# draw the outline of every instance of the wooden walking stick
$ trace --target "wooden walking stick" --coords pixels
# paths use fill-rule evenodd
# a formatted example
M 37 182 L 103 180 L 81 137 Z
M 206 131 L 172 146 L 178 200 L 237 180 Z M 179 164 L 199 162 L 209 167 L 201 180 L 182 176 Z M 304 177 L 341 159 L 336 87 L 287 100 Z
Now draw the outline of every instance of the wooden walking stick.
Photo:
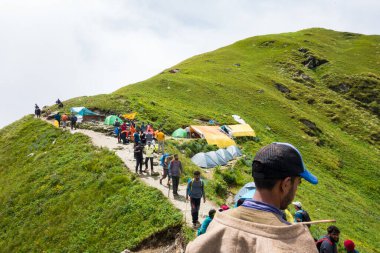
M 299 224 L 306 225 L 316 224 L 323 223 L 334 223 L 337 221 L 335 220 L 315 220 L 317 221 L 302 222 L 298 222 Z

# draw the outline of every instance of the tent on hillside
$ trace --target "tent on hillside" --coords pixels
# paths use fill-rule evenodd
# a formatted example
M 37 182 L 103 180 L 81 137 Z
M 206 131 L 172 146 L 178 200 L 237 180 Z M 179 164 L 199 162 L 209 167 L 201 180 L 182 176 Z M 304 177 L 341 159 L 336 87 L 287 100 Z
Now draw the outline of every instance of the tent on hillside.
M 250 136 L 254 137 L 256 136 L 254 131 L 251 127 L 250 125 L 246 124 L 239 124 L 237 125 L 230 125 L 226 126 L 228 127 L 230 131 L 229 131 L 232 135 L 234 137 Z
M 195 133 L 206 140 L 209 145 L 216 145 L 221 148 L 227 147 L 231 145 L 236 145 L 236 143 L 224 133 L 220 130 L 218 126 L 196 126 L 192 125 L 191 127 L 190 125 L 190 131 L 191 133 Z
M 254 182 L 251 182 L 246 184 L 238 191 L 239 192 L 235 195 L 234 200 L 235 204 L 239 199 L 244 198 L 242 199 L 252 198 L 253 195 L 256 190 L 256 187 Z
M 78 122 L 92 121 L 92 120 L 96 121 L 103 120 L 104 118 L 104 116 L 98 114 L 94 112 L 93 112 L 85 107 L 72 107 L 70 110 L 70 112 L 76 115 L 78 119 Z
M 207 155 L 212 159 L 217 162 L 218 165 L 226 165 L 228 161 L 227 162 L 224 158 L 214 151 L 209 151 L 211 152 L 207 152 L 206 155 Z
M 218 163 L 211 158 L 210 156 L 203 152 L 199 152 L 201 153 L 198 153 L 191 158 L 191 161 L 198 166 L 202 168 L 212 168 L 218 166 Z
M 185 138 L 187 137 L 187 133 L 184 129 L 180 128 L 179 128 L 172 133 L 172 137 L 179 138 Z
M 137 114 L 137 112 L 133 112 L 133 113 L 124 114 L 123 117 L 126 119 L 132 120 L 135 119 L 135 118 Z
M 232 145 L 232 146 L 227 147 L 227 151 L 235 158 L 243 155 L 242 154 L 242 153 L 240 149 L 236 146 Z
M 219 149 L 215 152 L 226 161 L 228 162 L 229 161 L 234 159 L 232 155 L 225 149 Z
M 110 115 L 106 117 L 104 123 L 104 124 L 109 125 L 114 125 L 114 124 L 117 118 L 118 120 L 122 125 L 123 120 L 117 116 L 115 115 Z

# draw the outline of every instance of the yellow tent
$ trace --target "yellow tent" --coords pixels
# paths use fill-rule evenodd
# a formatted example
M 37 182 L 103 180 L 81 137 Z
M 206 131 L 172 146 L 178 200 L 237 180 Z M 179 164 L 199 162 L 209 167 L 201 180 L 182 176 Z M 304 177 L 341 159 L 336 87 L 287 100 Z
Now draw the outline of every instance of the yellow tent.
M 206 140 L 208 144 L 212 145 L 216 145 L 220 148 L 222 148 L 227 147 L 232 145 L 236 145 L 236 143 L 230 138 L 225 134 L 222 132 L 218 126 L 190 126 L 190 131 L 196 133 Z
M 237 125 L 228 125 L 228 128 L 230 128 L 232 133 L 232 136 L 237 137 L 246 136 L 250 136 L 254 137 L 256 136 L 254 130 L 249 126 L 251 125 L 245 124 L 239 124 Z
M 134 113 L 124 114 L 123 117 L 130 120 L 133 120 L 137 114 L 137 112 L 132 112 Z

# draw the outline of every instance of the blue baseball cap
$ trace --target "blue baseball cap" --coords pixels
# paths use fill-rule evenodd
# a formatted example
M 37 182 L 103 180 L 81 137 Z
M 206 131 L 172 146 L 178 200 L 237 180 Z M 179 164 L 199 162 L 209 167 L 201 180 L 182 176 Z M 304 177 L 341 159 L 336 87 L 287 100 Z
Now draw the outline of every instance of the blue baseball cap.
M 268 178 L 278 179 L 287 177 L 292 176 L 299 176 L 309 182 L 313 184 L 318 184 L 318 179 L 311 172 L 307 170 L 300 153 L 292 144 L 286 143 L 275 142 L 264 147 L 257 152 L 252 164 L 252 176 L 255 178 Z

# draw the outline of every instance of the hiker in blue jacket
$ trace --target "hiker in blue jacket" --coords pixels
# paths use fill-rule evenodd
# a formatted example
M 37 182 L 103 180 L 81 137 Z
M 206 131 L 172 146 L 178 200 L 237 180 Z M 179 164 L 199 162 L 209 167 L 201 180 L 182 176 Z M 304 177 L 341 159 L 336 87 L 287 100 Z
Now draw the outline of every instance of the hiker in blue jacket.
M 191 210 L 193 226 L 195 228 L 200 225 L 198 219 L 201 200 L 202 196 L 205 204 L 206 200 L 206 199 L 204 191 L 204 184 L 202 180 L 200 178 L 200 172 L 195 170 L 194 174 L 194 178 L 188 182 L 186 194 L 186 199 L 187 201 L 190 195 Z
M 205 233 L 207 229 L 207 228 L 211 222 L 214 217 L 214 216 L 216 212 L 216 210 L 215 209 L 211 209 L 209 212 L 209 214 L 203 222 L 201 226 L 198 230 L 197 232 L 197 236 L 198 236 Z

